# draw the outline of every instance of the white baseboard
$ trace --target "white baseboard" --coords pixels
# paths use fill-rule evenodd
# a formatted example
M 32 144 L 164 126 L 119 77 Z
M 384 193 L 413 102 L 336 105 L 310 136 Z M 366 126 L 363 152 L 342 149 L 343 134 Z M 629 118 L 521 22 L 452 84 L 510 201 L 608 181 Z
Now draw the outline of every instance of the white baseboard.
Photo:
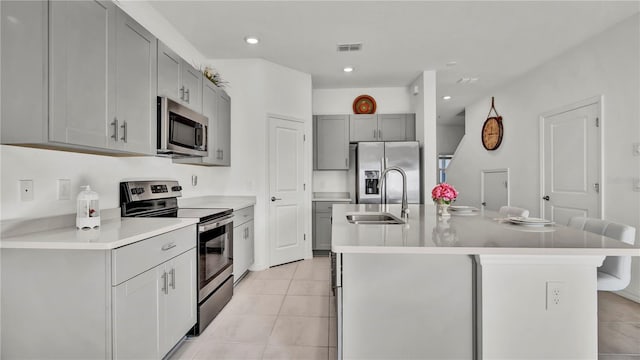
M 619 291 L 613 292 L 627 299 L 631 300 L 635 302 L 640 303 L 640 295 L 635 293 L 633 293 L 627 290 L 623 290 Z

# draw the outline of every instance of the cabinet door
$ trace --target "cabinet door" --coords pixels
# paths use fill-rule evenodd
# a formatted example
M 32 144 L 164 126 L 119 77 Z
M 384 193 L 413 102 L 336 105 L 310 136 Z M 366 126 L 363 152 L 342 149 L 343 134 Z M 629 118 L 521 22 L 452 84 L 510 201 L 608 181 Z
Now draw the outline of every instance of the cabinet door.
M 405 114 L 382 114 L 378 116 L 378 137 L 380 141 L 406 141 L 406 118 Z
M 113 127 L 107 127 L 107 122 L 112 122 L 115 111 L 114 107 L 115 75 L 115 20 L 116 6 L 110 1 L 50 1 L 50 60 L 49 64 L 50 86 L 50 119 L 49 138 L 53 141 L 78 145 L 106 148 L 108 136 L 114 135 Z
M 47 63 L 48 33 L 47 25 L 48 7 L 48 1 L 0 1 L 0 13 L 3 17 L 0 21 L 0 32 L 1 36 L 0 45 L 1 52 L 0 83 L 0 112 L 0 132 L 3 144 L 12 143 L 32 143 L 47 142 L 49 135 L 47 130 L 48 114 L 48 80 Z
M 252 220 L 244 224 L 247 228 L 247 243 L 246 241 L 247 247 L 246 251 L 247 261 L 247 270 L 253 264 L 255 260 L 254 253 L 255 242 L 254 237 L 254 221 Z
M 159 328 L 159 315 L 158 300 L 162 290 L 163 283 L 161 276 L 163 266 L 159 266 L 134 277 L 119 285 L 112 288 L 113 308 L 113 354 L 115 359 L 143 359 L 160 358 L 158 336 Z
M 378 141 L 378 137 L 377 134 L 378 132 L 377 115 L 373 114 L 373 115 L 366 114 L 368 115 L 351 115 L 349 120 L 350 124 L 350 129 L 349 134 L 350 142 L 369 141 Z
M 218 165 L 221 161 L 219 142 L 219 127 L 220 127 L 218 119 L 218 97 L 217 88 L 214 84 L 207 80 L 203 82 L 203 94 L 202 92 L 203 99 L 202 103 L 203 109 L 203 113 L 208 119 L 208 155 L 206 158 L 202 158 L 202 163 L 205 164 Z
M 156 122 L 156 85 L 157 79 L 156 70 L 157 42 L 154 36 L 122 11 L 118 9 L 117 20 L 117 36 L 116 57 L 117 61 L 116 96 L 116 118 L 118 122 L 118 137 L 109 139 L 112 146 L 132 152 L 147 154 L 155 154 Z
M 231 100 L 224 90 L 218 89 L 218 146 L 220 150 L 220 165 L 229 166 L 231 165 L 231 145 L 230 141 L 231 137 Z
M 248 260 L 246 254 L 246 223 L 233 228 L 233 268 L 234 280 L 236 283 L 248 268 Z
M 197 305 L 196 270 L 196 249 L 194 248 L 186 252 L 165 263 L 164 270 L 167 275 L 167 290 L 161 296 L 162 314 L 161 318 L 160 347 L 160 357 L 162 357 L 177 344 L 196 323 Z
M 331 250 L 331 213 L 326 213 L 316 212 L 314 219 L 315 223 L 314 242 L 315 243 L 314 250 Z
M 183 59 L 181 63 L 182 68 L 181 72 L 182 86 L 184 86 L 184 91 L 183 102 L 186 106 L 199 113 L 202 113 L 202 75 L 200 71 L 194 68 Z
M 160 41 L 157 41 L 157 65 L 157 95 L 168 97 L 176 101 L 181 101 L 184 96 L 181 81 L 181 58 L 166 45 Z
M 346 170 L 349 166 L 349 119 L 347 115 L 319 115 L 315 117 L 314 145 L 316 164 L 315 170 Z

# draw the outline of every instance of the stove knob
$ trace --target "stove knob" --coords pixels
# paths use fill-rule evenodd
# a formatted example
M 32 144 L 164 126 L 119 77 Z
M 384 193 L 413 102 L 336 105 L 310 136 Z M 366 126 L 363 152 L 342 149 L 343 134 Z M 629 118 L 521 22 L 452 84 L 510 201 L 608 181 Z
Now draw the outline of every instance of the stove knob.
M 130 190 L 132 195 L 137 195 L 137 188 L 133 188 Z
M 180 186 L 174 186 L 170 189 L 173 191 L 181 191 L 182 189 L 182 187 Z
M 143 194 L 145 191 L 145 189 L 141 187 L 137 189 L 138 193 L 139 194 Z

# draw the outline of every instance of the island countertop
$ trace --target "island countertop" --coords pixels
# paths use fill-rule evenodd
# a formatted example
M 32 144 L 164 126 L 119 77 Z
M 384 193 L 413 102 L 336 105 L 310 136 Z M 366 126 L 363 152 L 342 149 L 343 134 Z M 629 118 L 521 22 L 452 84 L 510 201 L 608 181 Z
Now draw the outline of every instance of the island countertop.
M 454 214 L 449 218 L 438 218 L 435 205 L 409 205 L 409 223 L 396 225 L 350 224 L 346 219 L 346 215 L 353 213 L 372 212 L 388 212 L 400 218 L 400 205 L 360 204 L 334 204 L 332 215 L 332 252 L 339 253 L 453 254 L 479 255 L 571 255 L 640 256 L 640 249 L 613 239 L 560 225 L 540 227 L 532 227 L 500 222 L 495 219 L 500 216 L 495 212 L 481 210 L 468 214 Z

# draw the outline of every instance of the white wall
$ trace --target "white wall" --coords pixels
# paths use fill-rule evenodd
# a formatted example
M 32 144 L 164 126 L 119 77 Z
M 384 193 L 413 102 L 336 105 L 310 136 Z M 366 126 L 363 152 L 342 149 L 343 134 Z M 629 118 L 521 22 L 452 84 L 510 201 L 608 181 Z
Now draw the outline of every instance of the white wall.
M 464 135 L 465 130 L 464 125 L 437 125 L 437 154 L 454 154 L 460 141 Z
M 496 90 L 489 96 L 466 108 L 466 139 L 461 145 L 447 172 L 449 180 L 460 192 L 459 203 L 479 206 L 480 200 L 480 173 L 481 169 L 510 168 L 511 184 L 511 205 L 530 209 L 532 217 L 540 214 L 539 121 L 540 114 L 582 100 L 601 95 L 604 99 L 604 115 L 602 120 L 604 165 L 605 175 L 602 186 L 604 195 L 604 218 L 634 226 L 640 231 L 640 192 L 632 191 L 634 178 L 640 178 L 640 158 L 632 154 L 632 144 L 640 141 L 640 111 L 639 107 L 640 91 L 640 16 L 636 15 L 540 66 L 508 85 Z M 482 147 L 479 134 L 490 105 L 490 96 L 495 96 L 496 106 L 503 118 L 505 134 L 501 147 L 497 151 L 488 152 Z M 627 290 L 626 295 L 640 301 L 640 270 L 639 259 L 635 258 L 632 284 Z M 640 242 L 636 239 L 636 245 L 640 247 Z
M 357 96 L 365 94 L 372 96 L 375 100 L 377 106 L 376 113 L 380 114 L 403 113 L 411 113 L 411 101 L 409 91 L 407 87 L 393 87 L 389 88 L 355 88 L 333 89 L 313 89 L 313 115 L 320 115 L 343 114 L 353 114 L 353 101 Z M 313 192 L 349 192 L 349 180 L 347 175 L 347 171 L 321 171 L 313 171 Z

